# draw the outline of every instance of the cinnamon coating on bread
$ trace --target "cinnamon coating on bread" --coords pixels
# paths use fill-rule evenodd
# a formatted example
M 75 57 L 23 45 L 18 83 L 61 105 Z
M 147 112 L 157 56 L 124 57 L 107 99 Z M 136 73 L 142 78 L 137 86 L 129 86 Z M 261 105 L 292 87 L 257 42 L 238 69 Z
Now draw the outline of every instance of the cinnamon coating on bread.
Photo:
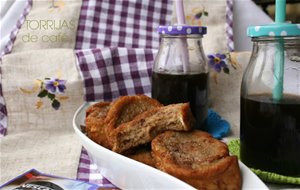
M 144 95 L 138 95 L 134 96 L 122 96 L 117 99 L 113 102 L 112 103 L 108 113 L 105 120 L 107 124 L 108 128 L 108 130 L 112 130 L 116 128 L 123 123 L 129 122 L 130 121 L 136 116 L 139 114 L 156 107 L 161 107 L 162 105 L 156 100 Z
M 159 135 L 152 140 L 152 155 L 155 160 L 157 168 L 178 178 L 186 182 L 199 189 L 215 190 L 222 189 L 241 189 L 241 177 L 238 164 L 237 157 L 229 155 L 228 148 L 226 144 L 214 138 L 206 132 L 196 130 L 191 132 L 182 132 L 168 131 Z
M 105 122 L 107 126 L 106 131 L 107 136 L 108 136 L 109 143 L 111 148 L 113 143 L 112 141 L 111 143 L 111 136 L 115 129 L 122 124 L 128 122 L 132 120 L 138 115 L 148 110 L 150 110 L 157 107 L 161 107 L 162 105 L 156 100 L 144 95 L 136 95 L 134 96 L 122 96 L 117 99 L 113 102 L 112 103 L 105 119 Z
M 130 149 L 149 142 L 160 133 L 168 130 L 183 131 L 187 131 L 191 130 L 193 125 L 195 121 L 191 111 L 188 103 L 180 103 L 178 104 L 174 104 L 162 107 L 155 108 L 148 111 L 146 111 L 139 115 L 129 122 L 125 123 L 121 125 L 113 131 L 111 136 L 112 148 L 113 151 L 120 153 L 124 152 Z
M 85 121 L 86 127 L 87 136 L 95 142 L 105 147 L 109 148 L 109 146 L 106 133 L 106 126 L 105 119 L 108 111 L 110 107 L 110 102 L 99 102 L 95 104 L 94 104 L 87 109 L 86 114 L 86 119 Z

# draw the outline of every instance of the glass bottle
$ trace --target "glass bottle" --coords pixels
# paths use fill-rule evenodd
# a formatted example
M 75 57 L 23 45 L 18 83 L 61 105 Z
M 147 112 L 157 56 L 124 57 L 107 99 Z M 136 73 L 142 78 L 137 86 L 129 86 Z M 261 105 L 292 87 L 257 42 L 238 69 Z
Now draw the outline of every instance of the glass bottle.
M 300 175 L 300 29 L 299 25 L 286 23 L 252 27 L 248 28 L 248 35 L 252 37 L 253 47 L 251 58 L 243 77 L 241 91 L 241 115 L 240 124 L 241 160 L 249 167 L 286 175 Z
M 177 26 L 159 26 L 158 31 L 161 38 L 160 47 L 154 63 L 152 77 L 152 97 L 156 99 L 165 105 L 176 103 L 189 102 L 193 114 L 196 119 L 196 123 L 195 128 L 200 128 L 205 122 L 208 110 L 208 81 L 209 75 L 207 62 L 202 47 L 202 38 L 205 33 L 206 35 L 206 27 L 179 25 Z

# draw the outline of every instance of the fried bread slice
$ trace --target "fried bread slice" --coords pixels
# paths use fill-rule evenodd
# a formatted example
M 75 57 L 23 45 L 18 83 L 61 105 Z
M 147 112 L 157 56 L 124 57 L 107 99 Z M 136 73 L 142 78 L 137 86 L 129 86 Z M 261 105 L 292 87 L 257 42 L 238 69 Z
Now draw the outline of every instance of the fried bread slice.
M 122 96 L 117 99 L 114 101 L 112 103 L 106 117 L 105 122 L 107 126 L 106 131 L 107 129 L 107 135 L 109 136 L 109 140 L 111 134 L 114 130 L 115 129 L 122 124 L 130 121 L 135 117 L 143 112 L 154 108 L 164 106 L 161 104 L 156 100 L 149 97 L 145 95 L 134 95 L 132 96 Z
M 98 102 L 98 103 L 91 105 L 86 111 L 86 120 L 85 120 L 87 136 L 92 140 L 97 143 L 107 148 L 109 148 L 108 140 L 107 140 L 105 119 L 111 103 L 109 102 Z
M 130 122 L 124 123 L 114 130 L 111 136 L 112 150 L 119 153 L 122 153 L 130 149 L 138 146 L 144 144 L 148 143 L 157 135 L 162 132 L 169 130 L 183 131 L 187 131 L 191 130 L 195 120 L 192 114 L 188 103 L 179 103 L 166 106 L 154 108 L 148 111 L 143 112 L 137 116 L 132 120 Z
M 112 103 L 109 111 L 107 114 L 106 121 L 108 128 L 108 130 L 112 130 L 118 127 L 120 124 L 125 123 L 131 120 L 137 115 L 143 112 L 153 108 L 163 106 L 158 101 L 149 97 L 145 95 L 135 95 L 133 96 L 122 96 L 117 99 L 113 102 Z
M 102 112 L 103 108 L 104 108 L 110 105 L 112 103 L 110 102 L 98 102 L 94 104 L 93 104 L 87 108 L 86 113 L 86 117 L 87 117 L 91 114 L 93 114 L 93 116 L 99 116 L 100 113 L 100 116 L 103 116 L 103 114 L 98 112 Z
M 206 189 L 210 190 L 219 189 L 241 189 L 241 177 L 237 159 L 235 156 L 229 156 L 228 148 L 226 144 L 214 138 L 209 134 L 201 131 L 196 130 L 192 132 L 182 132 L 168 131 L 161 134 L 154 138 L 151 143 L 152 149 L 152 155 L 155 160 L 157 168 L 178 178 L 186 182 L 199 189 Z

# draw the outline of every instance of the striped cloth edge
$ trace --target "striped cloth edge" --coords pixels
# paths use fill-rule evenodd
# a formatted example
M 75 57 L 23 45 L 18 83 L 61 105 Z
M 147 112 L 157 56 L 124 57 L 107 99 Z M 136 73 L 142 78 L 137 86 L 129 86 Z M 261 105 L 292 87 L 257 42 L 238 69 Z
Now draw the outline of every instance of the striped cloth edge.
M 14 28 L 10 34 L 10 39 L 6 45 L 4 49 L 0 54 L 0 63 L 1 61 L 3 56 L 6 54 L 10 53 L 12 50 L 14 42 L 16 38 L 18 32 L 24 22 L 32 7 L 33 2 L 31 1 L 33 0 L 28 0 L 23 11 Z M 0 138 L 6 135 L 7 131 L 7 110 L 5 104 L 5 100 L 3 96 L 2 82 L 0 77 Z M 2 72 L 0 67 L 0 69 L 0 75 Z
M 234 51 L 234 47 L 233 30 L 233 0 L 227 0 L 226 13 L 226 22 L 225 26 L 226 30 L 227 42 L 228 49 L 231 53 L 232 52 Z

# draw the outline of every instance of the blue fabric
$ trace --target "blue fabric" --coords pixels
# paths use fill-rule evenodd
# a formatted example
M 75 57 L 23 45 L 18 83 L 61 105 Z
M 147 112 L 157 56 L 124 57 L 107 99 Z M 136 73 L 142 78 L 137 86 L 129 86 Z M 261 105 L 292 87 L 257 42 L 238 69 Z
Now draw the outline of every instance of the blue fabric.
M 215 138 L 220 139 L 228 135 L 228 134 L 230 130 L 230 124 L 226 120 L 222 119 L 220 115 L 214 111 L 210 109 L 208 111 L 208 116 L 206 120 L 206 124 L 203 129 L 205 131 L 209 133 Z

